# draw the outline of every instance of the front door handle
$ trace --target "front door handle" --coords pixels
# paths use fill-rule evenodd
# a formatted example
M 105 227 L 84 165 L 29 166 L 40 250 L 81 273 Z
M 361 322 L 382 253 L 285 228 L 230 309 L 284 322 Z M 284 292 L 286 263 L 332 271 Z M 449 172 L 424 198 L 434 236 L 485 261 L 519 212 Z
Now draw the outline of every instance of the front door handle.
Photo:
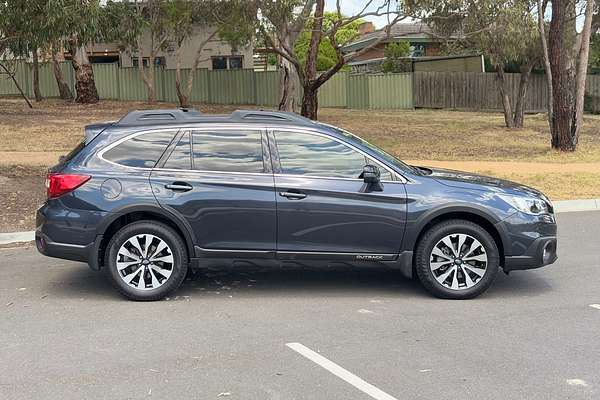
M 180 192 L 186 192 L 192 190 L 193 188 L 192 186 L 184 182 L 173 182 L 175 183 L 165 185 L 165 188 L 175 191 Z
M 288 191 L 284 192 L 280 192 L 279 195 L 283 197 L 285 197 L 291 200 L 300 200 L 306 198 L 307 196 L 306 194 L 298 192 L 293 192 Z

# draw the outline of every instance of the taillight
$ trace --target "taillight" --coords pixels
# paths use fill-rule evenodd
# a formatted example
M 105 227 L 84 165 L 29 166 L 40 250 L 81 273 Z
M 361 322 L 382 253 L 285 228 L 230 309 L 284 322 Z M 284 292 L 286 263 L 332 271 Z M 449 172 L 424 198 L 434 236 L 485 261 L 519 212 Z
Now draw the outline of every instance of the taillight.
M 56 198 L 79 187 L 89 180 L 92 177 L 87 175 L 71 174 L 49 173 L 46 179 L 47 197 L 50 199 Z

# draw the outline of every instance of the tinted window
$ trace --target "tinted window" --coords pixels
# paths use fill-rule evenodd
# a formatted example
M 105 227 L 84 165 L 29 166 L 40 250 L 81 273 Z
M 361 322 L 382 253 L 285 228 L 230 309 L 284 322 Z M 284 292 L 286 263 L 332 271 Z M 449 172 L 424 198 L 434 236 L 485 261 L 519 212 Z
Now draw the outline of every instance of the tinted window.
M 167 160 L 164 165 L 164 168 L 171 169 L 184 169 L 188 170 L 191 169 L 191 145 L 189 135 L 189 133 L 187 133 L 182 136 Z
M 362 171 L 366 161 L 364 156 L 345 145 L 332 139 L 316 135 L 287 132 L 275 132 L 276 141 L 282 170 L 284 174 L 309 175 L 331 177 L 358 178 Z
M 104 155 L 104 159 L 123 165 L 133 167 L 139 167 L 152 168 L 156 163 L 173 138 L 175 132 L 158 132 L 142 134 L 127 140 L 107 151 Z
M 261 133 L 257 131 L 233 131 L 203 132 L 197 131 L 193 133 L 193 159 L 194 169 L 198 170 L 232 172 L 238 172 L 259 173 L 264 171 L 261 138 Z
M 374 165 L 378 167 L 380 172 L 380 179 L 386 181 L 392 181 L 393 179 L 391 173 L 378 162 L 372 159 L 368 159 L 368 163 L 372 165 Z
M 243 64 L 242 63 L 242 57 L 230 57 L 229 60 L 229 68 L 232 69 L 241 69 Z
M 227 58 L 225 57 L 213 57 L 212 60 L 212 67 L 214 70 L 221 69 L 227 69 Z

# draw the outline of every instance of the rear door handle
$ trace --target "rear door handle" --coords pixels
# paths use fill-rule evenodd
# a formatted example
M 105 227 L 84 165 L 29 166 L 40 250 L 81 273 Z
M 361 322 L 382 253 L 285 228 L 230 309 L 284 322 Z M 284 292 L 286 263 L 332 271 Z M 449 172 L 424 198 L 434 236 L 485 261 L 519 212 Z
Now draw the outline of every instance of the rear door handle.
M 186 192 L 192 190 L 193 188 L 192 186 L 184 182 L 173 182 L 175 183 L 165 185 L 165 188 L 175 191 L 182 192 Z
M 306 194 L 298 192 L 291 192 L 287 191 L 289 192 L 280 192 L 279 195 L 283 197 L 285 197 L 291 200 L 298 200 L 306 198 L 307 196 Z

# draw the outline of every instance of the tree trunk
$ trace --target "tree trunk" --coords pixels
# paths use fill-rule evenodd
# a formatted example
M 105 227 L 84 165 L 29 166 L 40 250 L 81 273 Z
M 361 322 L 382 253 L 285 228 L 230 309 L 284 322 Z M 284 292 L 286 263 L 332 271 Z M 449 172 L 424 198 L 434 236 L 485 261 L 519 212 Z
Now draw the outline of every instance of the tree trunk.
M 76 38 L 72 36 L 69 38 L 69 42 L 71 57 L 71 61 L 75 72 L 76 86 L 76 102 L 84 104 L 93 104 L 98 102 L 99 98 L 94 79 L 93 70 L 87 55 L 85 45 L 79 45 Z
M 540 37 L 544 63 L 547 86 L 547 116 L 549 127 L 551 132 L 554 132 L 553 123 L 553 109 L 552 100 L 553 96 L 552 77 L 552 70 L 549 58 L 548 44 L 546 34 L 544 15 L 546 9 L 542 0 L 537 0 L 538 24 L 538 29 Z
M 153 59 L 152 62 L 149 58 L 149 68 L 147 72 L 145 68 L 143 62 L 143 49 L 142 40 L 141 36 L 137 39 L 138 61 L 138 68 L 142 79 L 146 87 L 147 95 L 147 103 L 155 103 L 154 77 L 153 68 Z M 151 53 L 153 52 L 151 49 Z
M 575 149 L 577 145 L 580 131 L 583 124 L 583 118 L 585 94 L 585 89 L 587 74 L 590 42 L 592 18 L 594 9 L 594 0 L 587 0 L 584 24 L 580 37 L 580 45 L 577 58 L 578 66 L 575 87 L 575 107 L 571 129 L 571 137 L 573 149 Z
M 527 94 L 530 76 L 533 68 L 533 64 L 527 64 L 523 66 L 522 65 L 521 70 L 520 79 L 518 93 L 515 108 L 514 114 L 513 127 L 518 128 L 523 128 L 526 96 Z
M 40 89 L 39 78 L 39 63 L 38 50 L 37 48 L 32 51 L 32 58 L 33 80 L 33 87 L 35 99 L 36 102 L 41 102 L 43 99 Z
M 53 49 L 52 53 L 52 57 L 53 71 L 57 84 L 59 92 L 59 95 L 61 99 L 70 101 L 74 99 L 73 98 L 71 91 L 67 83 L 65 82 L 55 49 Z
M 283 111 L 294 112 L 298 112 L 298 105 L 297 103 L 299 87 L 299 78 L 295 68 L 287 59 L 282 59 L 281 67 L 282 69 L 282 73 L 280 77 L 280 101 L 278 109 Z
M 509 91 L 507 88 L 506 81 L 503 68 L 503 65 L 495 65 L 496 71 L 496 80 L 500 94 L 503 108 L 505 123 L 506 127 L 511 128 L 513 127 L 513 117 Z
M 188 108 L 190 106 L 188 96 L 190 92 L 182 90 L 181 68 L 181 43 L 177 49 L 176 58 L 176 62 L 175 81 L 176 91 L 179 102 L 180 107 L 184 108 Z M 191 74 L 192 72 L 188 72 Z
M 318 100 L 317 96 L 319 85 L 314 84 L 317 77 L 317 65 L 318 51 L 322 40 L 325 0 L 317 0 L 313 18 L 313 28 L 311 32 L 310 43 L 306 58 L 302 83 L 303 83 L 303 91 L 301 115 L 313 120 L 317 120 Z
M 308 118 L 312 120 L 317 120 L 318 116 L 318 89 L 313 88 L 310 84 L 304 87 L 302 101 L 301 115 Z
M 573 88 L 574 78 L 573 70 L 569 67 L 571 63 L 569 51 L 570 47 L 567 32 L 569 0 L 554 0 L 552 4 L 552 15 L 550 24 L 548 45 L 549 51 L 549 60 L 551 65 L 553 94 L 552 100 L 553 104 L 552 139 L 552 147 L 564 151 L 574 151 L 575 147 L 571 130 L 571 124 L 573 117 Z M 571 21 L 574 30 L 575 19 Z

